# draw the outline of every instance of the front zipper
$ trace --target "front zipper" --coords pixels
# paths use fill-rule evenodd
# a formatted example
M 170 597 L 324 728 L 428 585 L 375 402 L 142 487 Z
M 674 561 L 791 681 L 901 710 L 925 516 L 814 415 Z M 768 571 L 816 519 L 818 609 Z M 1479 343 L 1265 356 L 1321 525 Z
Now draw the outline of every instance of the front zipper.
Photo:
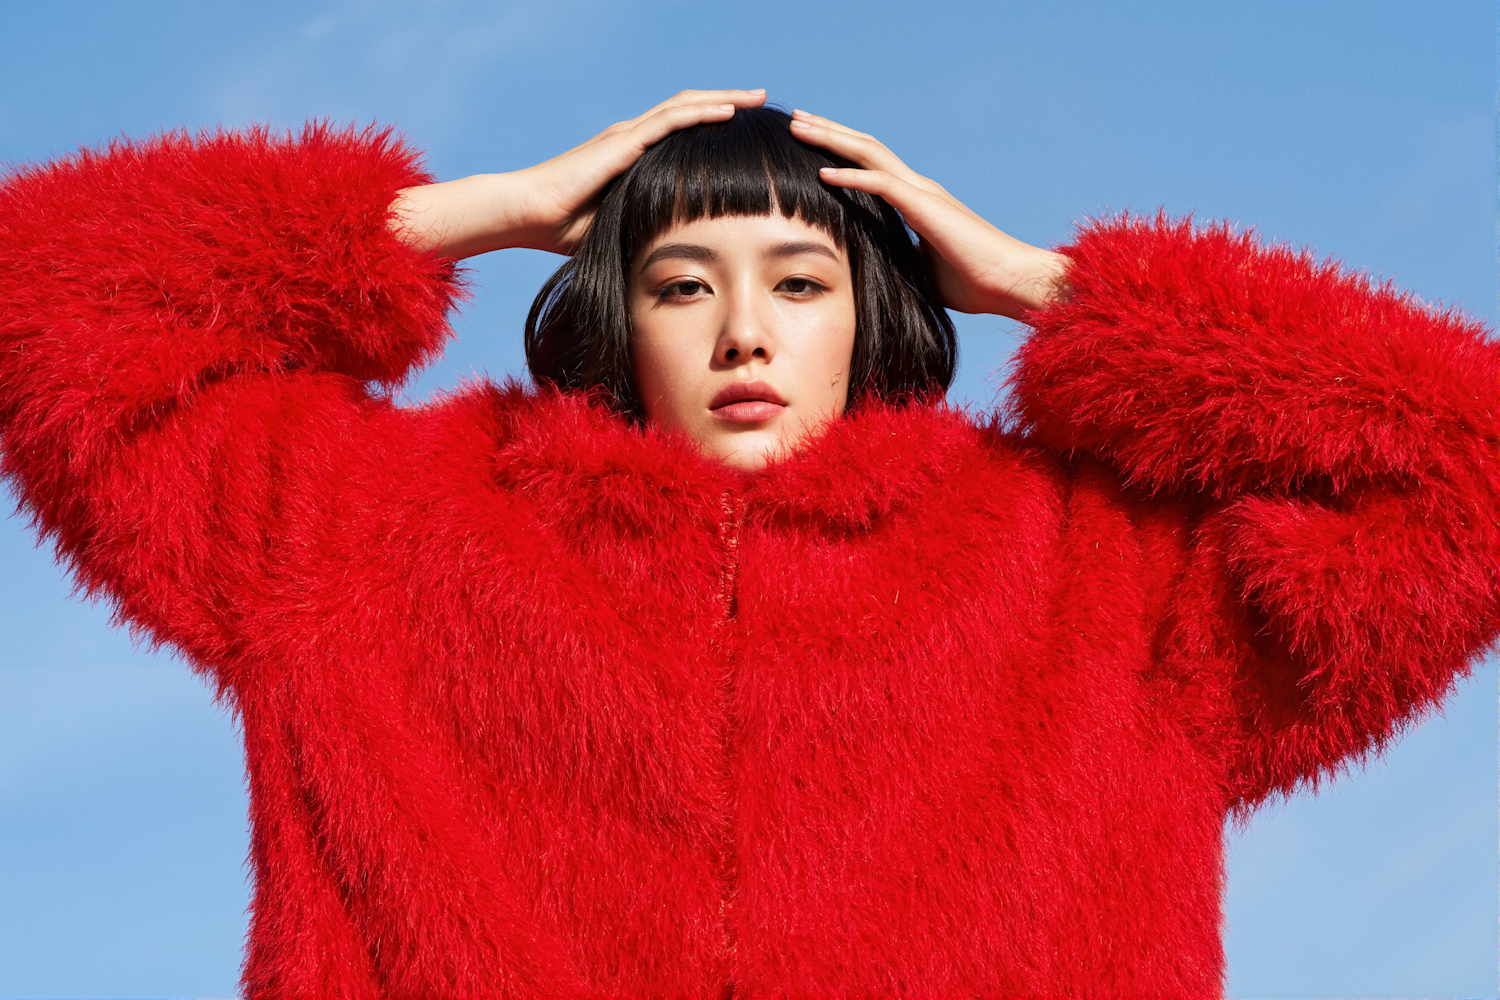
M 726 812 L 721 875 L 720 921 L 722 933 L 722 955 L 727 970 L 734 951 L 734 942 L 728 919 L 728 913 L 737 885 L 737 861 L 734 850 L 734 828 L 735 798 L 733 794 L 734 682 L 734 656 L 729 634 L 738 612 L 739 541 L 742 500 L 733 490 L 725 490 L 720 499 L 721 517 L 718 528 L 721 556 L 719 597 L 721 612 L 717 629 L 723 654 L 723 673 L 720 679 L 720 690 L 722 721 L 721 750 L 721 767 L 724 786 L 729 792 Z M 720 1000 L 732 1000 L 736 986 L 730 978 L 723 987 Z
M 737 617 L 737 591 L 739 567 L 739 524 L 741 509 L 741 499 L 731 490 L 726 490 L 721 497 L 721 519 L 719 523 L 719 536 L 722 552 L 720 579 L 720 595 L 723 614 L 722 624 L 726 626 Z

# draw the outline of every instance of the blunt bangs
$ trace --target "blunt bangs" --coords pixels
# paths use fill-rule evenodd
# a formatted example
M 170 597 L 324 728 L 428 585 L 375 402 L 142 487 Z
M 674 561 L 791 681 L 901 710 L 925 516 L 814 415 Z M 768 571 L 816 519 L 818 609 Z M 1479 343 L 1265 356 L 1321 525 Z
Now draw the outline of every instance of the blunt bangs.
M 774 107 L 738 110 L 731 120 L 679 130 L 647 150 L 628 170 L 605 187 L 595 218 L 570 259 L 549 278 L 534 300 L 525 327 L 527 365 L 535 381 L 568 389 L 603 390 L 620 412 L 644 420 L 636 389 L 630 345 L 629 274 L 637 252 L 670 228 L 706 217 L 782 215 L 826 231 L 848 255 L 854 287 L 856 329 L 848 405 L 872 396 L 899 403 L 941 395 L 952 381 L 957 359 L 956 333 L 935 289 L 930 265 L 895 210 L 880 198 L 823 183 L 818 168 L 855 165 L 825 150 L 802 143 L 790 134 L 791 115 Z
M 707 217 L 768 215 L 778 211 L 786 218 L 795 217 L 825 231 L 847 250 L 846 219 L 850 194 L 820 182 L 820 167 L 853 165 L 829 153 L 790 137 L 790 116 L 773 108 L 737 111 L 734 119 L 682 131 L 650 148 L 622 179 L 621 249 L 631 261 L 635 252 L 666 229 Z M 874 199 L 863 194 L 864 211 L 875 211 Z

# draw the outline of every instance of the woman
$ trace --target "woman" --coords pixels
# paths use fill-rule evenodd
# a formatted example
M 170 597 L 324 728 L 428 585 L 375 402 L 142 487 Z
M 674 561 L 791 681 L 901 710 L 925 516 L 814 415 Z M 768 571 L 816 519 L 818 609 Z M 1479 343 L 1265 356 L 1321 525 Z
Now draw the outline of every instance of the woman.
M 1222 821 L 1379 747 L 1451 688 L 1497 631 L 1500 355 L 1477 325 L 1228 229 L 1125 218 L 1094 223 L 1056 253 L 999 234 L 870 138 L 812 116 L 765 112 L 761 92 L 687 92 L 530 171 L 434 185 L 389 136 L 309 129 L 296 141 L 257 133 L 125 144 L 16 175 L 0 194 L 0 418 L 7 474 L 82 582 L 210 673 L 242 716 L 251 787 L 256 894 L 244 988 L 252 996 L 1218 996 Z M 479 384 L 428 407 L 404 411 L 379 392 L 440 349 L 457 285 L 451 261 L 507 245 L 574 253 L 536 302 L 526 336 L 537 390 Z M 978 425 L 937 401 L 952 372 L 953 340 L 941 306 L 1022 317 L 1034 328 L 1013 375 L 1010 420 Z

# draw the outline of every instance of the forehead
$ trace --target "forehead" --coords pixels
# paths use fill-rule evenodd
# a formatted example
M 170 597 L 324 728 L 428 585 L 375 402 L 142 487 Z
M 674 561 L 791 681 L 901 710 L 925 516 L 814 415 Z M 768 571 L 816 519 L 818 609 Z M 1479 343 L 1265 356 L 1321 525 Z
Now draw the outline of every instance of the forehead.
M 659 247 L 676 244 L 686 244 L 707 248 L 724 258 L 758 257 L 788 244 L 809 243 L 821 246 L 834 253 L 841 262 L 848 263 L 844 250 L 830 233 L 795 216 L 789 217 L 774 213 L 766 215 L 726 215 L 713 218 L 705 217 L 671 225 L 654 236 L 638 250 L 635 262 L 637 267 Z

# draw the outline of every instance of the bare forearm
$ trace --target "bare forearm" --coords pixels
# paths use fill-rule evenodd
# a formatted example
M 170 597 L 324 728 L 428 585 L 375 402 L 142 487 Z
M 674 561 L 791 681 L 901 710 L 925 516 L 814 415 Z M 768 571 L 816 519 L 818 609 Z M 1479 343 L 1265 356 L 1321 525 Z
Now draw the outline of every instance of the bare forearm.
M 515 174 L 481 174 L 450 181 L 401 189 L 391 206 L 390 225 L 406 242 L 420 250 L 432 250 L 445 257 L 457 259 L 518 245 L 516 238 L 522 219 L 523 196 Z
M 981 307 L 974 310 L 1024 320 L 1034 311 L 1066 301 L 1069 293 L 1067 278 L 1069 259 L 1062 254 L 1029 244 L 1001 233 L 1009 243 L 1004 253 L 977 284 L 986 293 Z
M 601 188 L 635 162 L 646 148 L 678 129 L 731 117 L 736 107 L 757 107 L 765 101 L 765 91 L 722 90 L 718 91 L 684 91 L 634 119 L 617 123 L 583 144 L 533 167 L 508 173 L 481 174 L 452 181 L 401 189 L 391 204 L 389 226 L 410 245 L 454 260 L 502 248 L 522 247 L 569 254 L 587 229 Z

